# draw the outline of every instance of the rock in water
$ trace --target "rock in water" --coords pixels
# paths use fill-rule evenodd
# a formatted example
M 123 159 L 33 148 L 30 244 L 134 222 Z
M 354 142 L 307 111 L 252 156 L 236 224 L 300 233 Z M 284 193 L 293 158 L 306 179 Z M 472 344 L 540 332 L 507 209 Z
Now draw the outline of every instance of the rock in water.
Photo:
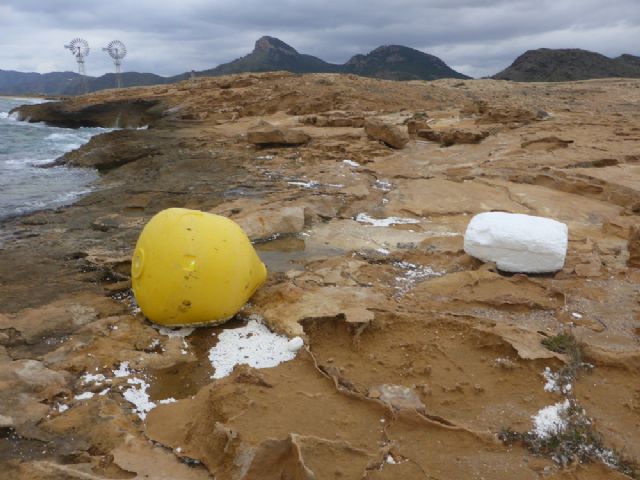
M 382 120 L 377 118 L 368 118 L 365 123 L 365 132 L 372 139 L 381 141 L 392 148 L 399 149 L 403 148 L 409 142 L 409 136 L 407 131 L 403 130 L 398 126 L 386 123 Z
M 568 228 L 566 224 L 548 218 L 517 214 L 513 214 L 501 212 L 485 212 L 473 217 L 466 230 L 464 240 L 464 249 L 466 253 L 484 261 L 495 262 L 500 270 L 511 272 L 536 273 L 552 272 L 562 269 L 565 259 L 568 242 Z

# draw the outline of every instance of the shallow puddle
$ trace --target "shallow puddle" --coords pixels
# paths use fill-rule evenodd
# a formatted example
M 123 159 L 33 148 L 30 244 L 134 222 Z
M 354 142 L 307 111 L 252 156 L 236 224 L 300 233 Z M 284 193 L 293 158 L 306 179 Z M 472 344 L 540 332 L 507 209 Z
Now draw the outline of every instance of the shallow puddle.
M 303 271 L 304 267 L 307 262 L 321 258 L 340 256 L 345 252 L 342 249 L 329 247 L 309 247 L 303 238 L 298 236 L 285 236 L 272 240 L 254 244 L 254 246 L 260 258 L 265 264 L 269 272 L 284 272 L 292 270 Z

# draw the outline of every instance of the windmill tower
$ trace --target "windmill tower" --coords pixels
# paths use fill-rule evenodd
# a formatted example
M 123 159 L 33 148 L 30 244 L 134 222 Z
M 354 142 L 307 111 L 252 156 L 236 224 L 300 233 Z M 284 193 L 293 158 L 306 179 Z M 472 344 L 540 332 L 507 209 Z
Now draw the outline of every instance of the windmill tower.
M 116 68 L 116 88 L 122 88 L 121 67 L 122 59 L 126 56 L 127 52 L 126 47 L 122 41 L 116 40 L 112 40 L 102 51 L 106 51 L 113 60 Z
M 89 45 L 87 41 L 81 38 L 74 38 L 69 44 L 64 46 L 64 48 L 69 49 L 76 59 L 78 66 L 78 72 L 83 78 L 84 89 L 84 93 L 88 93 L 88 85 L 86 77 L 85 62 L 85 57 L 89 55 L 90 50 Z

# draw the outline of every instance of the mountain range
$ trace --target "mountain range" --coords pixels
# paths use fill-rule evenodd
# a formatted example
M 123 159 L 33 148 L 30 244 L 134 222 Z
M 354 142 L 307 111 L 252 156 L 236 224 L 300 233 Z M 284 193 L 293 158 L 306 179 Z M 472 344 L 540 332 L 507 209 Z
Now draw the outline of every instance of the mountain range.
M 257 40 L 253 51 L 245 56 L 210 69 L 194 73 L 198 76 L 217 76 L 248 72 L 289 71 L 295 73 L 348 73 L 377 78 L 396 80 L 432 80 L 442 78 L 468 79 L 469 77 L 450 68 L 439 58 L 408 47 L 396 45 L 382 46 L 365 55 L 356 55 L 344 64 L 332 64 L 313 56 L 299 53 L 293 47 L 274 37 L 265 36 Z M 44 74 L 19 72 L 0 70 L 0 93 L 11 95 L 38 93 L 49 95 L 72 95 L 82 93 L 84 89 L 83 79 L 79 74 L 71 72 L 57 72 Z M 122 76 L 123 87 L 157 84 L 172 83 L 189 78 L 190 72 L 171 77 L 164 77 L 149 73 L 125 72 Z M 116 84 L 114 74 L 108 74 L 100 77 L 87 77 L 88 91 L 94 91 L 112 87 Z
M 520 56 L 506 69 L 493 76 L 494 79 L 530 82 L 550 82 L 584 80 L 596 78 L 625 77 L 640 77 L 640 57 L 627 54 L 614 58 L 610 58 L 598 53 L 577 49 L 554 49 L 542 48 L 535 50 L 529 50 Z
M 367 54 L 355 55 L 343 64 L 333 64 L 311 55 L 303 54 L 284 42 L 274 37 L 264 36 L 257 40 L 253 51 L 247 55 L 211 69 L 194 73 L 198 76 L 217 76 L 249 72 L 288 71 L 295 73 L 344 73 L 391 80 L 433 80 L 443 78 L 467 79 L 471 78 L 454 70 L 438 57 L 408 47 L 397 45 L 380 46 Z M 544 48 L 525 52 L 515 60 L 511 66 L 490 78 L 517 81 L 566 81 L 613 77 L 640 77 L 640 57 L 627 54 L 612 58 L 593 52 L 577 49 L 548 49 Z M 41 94 L 48 95 L 73 95 L 83 93 L 86 81 L 89 92 L 115 87 L 115 74 L 108 74 L 98 77 L 85 77 L 73 72 L 57 72 L 42 74 L 0 70 L 0 94 L 11 95 Z M 123 87 L 173 83 L 189 78 L 191 74 L 185 73 L 170 77 L 165 77 L 150 73 L 124 72 L 122 76 Z

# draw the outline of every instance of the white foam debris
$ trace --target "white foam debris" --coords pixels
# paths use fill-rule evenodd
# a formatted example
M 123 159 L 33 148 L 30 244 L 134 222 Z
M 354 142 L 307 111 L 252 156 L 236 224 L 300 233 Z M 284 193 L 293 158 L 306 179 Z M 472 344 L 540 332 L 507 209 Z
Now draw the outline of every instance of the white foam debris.
M 387 180 L 377 180 L 374 184 L 374 188 L 387 192 L 391 190 L 392 186 L 392 184 Z
M 376 219 L 371 217 L 365 213 L 360 213 L 356 216 L 355 220 L 361 223 L 366 223 L 378 227 L 387 227 L 392 225 L 411 224 L 419 224 L 421 220 L 409 218 L 394 217 L 390 217 L 382 219 Z
M 572 312 L 571 314 L 574 318 L 579 319 L 581 319 L 583 317 L 582 314 L 581 314 L 577 312 Z
M 396 462 L 393 457 L 393 456 L 389 454 L 386 458 L 386 463 L 389 464 L 396 464 Z
M 106 377 L 102 374 L 97 374 L 85 373 L 81 378 L 82 383 L 84 384 L 93 383 L 100 384 L 106 380 Z
M 260 156 L 256 156 L 255 158 L 258 160 L 271 160 L 276 157 L 273 156 L 275 155 L 264 155 Z
M 343 163 L 351 167 L 353 167 L 355 168 L 360 166 L 361 165 L 357 162 L 347 159 L 343 160 Z
M 300 181 L 292 181 L 286 182 L 290 185 L 296 186 L 300 186 L 304 188 L 316 188 L 320 186 L 320 183 L 316 181 L 312 180 L 306 182 Z
M 105 389 L 99 392 L 98 394 L 99 396 L 103 396 L 107 394 L 110 390 L 110 388 L 105 388 Z
M 126 362 L 121 362 L 117 370 L 111 370 L 115 377 L 120 378 L 126 377 L 130 376 L 132 372 L 129 368 L 129 362 L 125 361 Z
M 298 336 L 297 336 L 290 339 L 287 344 L 287 349 L 291 352 L 297 352 L 304 344 L 304 342 L 302 338 Z
M 546 381 L 544 388 L 545 392 L 557 392 L 560 390 L 559 383 L 559 374 L 552 371 L 549 367 L 545 367 L 544 372 L 543 370 L 543 375 Z
M 562 432 L 567 426 L 566 415 L 570 405 L 569 399 L 541 409 L 536 415 L 532 416 L 533 423 L 534 425 L 532 431 L 536 436 L 543 439 Z
M 84 400 L 91 399 L 94 395 L 94 393 L 92 392 L 84 392 L 84 393 L 77 395 L 73 398 L 76 400 Z
M 383 247 L 379 247 L 381 248 L 376 249 L 376 253 L 377 252 L 383 255 L 389 255 L 391 253 L 390 250 L 387 249 Z
M 65 404 L 59 404 L 57 407 L 58 412 L 61 413 L 62 413 L 68 410 L 69 408 L 69 406 Z
M 486 212 L 474 216 L 467 227 L 464 238 L 464 249 L 466 253 L 484 261 L 495 262 L 500 270 L 511 272 L 538 273 L 553 272 L 563 268 L 568 244 L 568 228 L 566 224 L 548 218 L 501 212 Z
M 429 278 L 438 277 L 444 275 L 447 271 L 435 271 L 429 266 L 419 265 L 404 261 L 393 262 L 394 266 L 403 270 L 404 274 L 401 276 L 396 277 L 396 296 L 403 296 L 414 287 L 416 283 Z
M 138 378 L 131 378 L 126 382 L 133 386 L 124 391 L 123 396 L 126 400 L 135 406 L 134 410 L 138 415 L 141 420 L 145 419 L 148 412 L 155 408 L 156 404 L 150 401 L 150 396 L 146 393 L 150 385 L 142 379 Z M 137 384 L 139 388 L 135 388 Z
M 171 397 L 164 399 L 158 401 L 159 404 L 168 404 L 175 403 L 177 400 L 175 398 Z
M 157 329 L 160 334 L 172 338 L 184 338 L 190 335 L 195 331 L 195 327 L 183 327 L 179 328 L 159 327 L 158 325 Z
M 289 339 L 285 336 L 279 335 L 272 332 L 263 324 L 255 320 L 250 320 L 245 327 L 225 330 L 219 336 L 219 342 L 209 351 L 209 358 L 215 371 L 212 377 L 218 379 L 229 375 L 237 364 L 245 364 L 255 368 L 270 368 L 295 358 L 296 353 L 288 350 Z

